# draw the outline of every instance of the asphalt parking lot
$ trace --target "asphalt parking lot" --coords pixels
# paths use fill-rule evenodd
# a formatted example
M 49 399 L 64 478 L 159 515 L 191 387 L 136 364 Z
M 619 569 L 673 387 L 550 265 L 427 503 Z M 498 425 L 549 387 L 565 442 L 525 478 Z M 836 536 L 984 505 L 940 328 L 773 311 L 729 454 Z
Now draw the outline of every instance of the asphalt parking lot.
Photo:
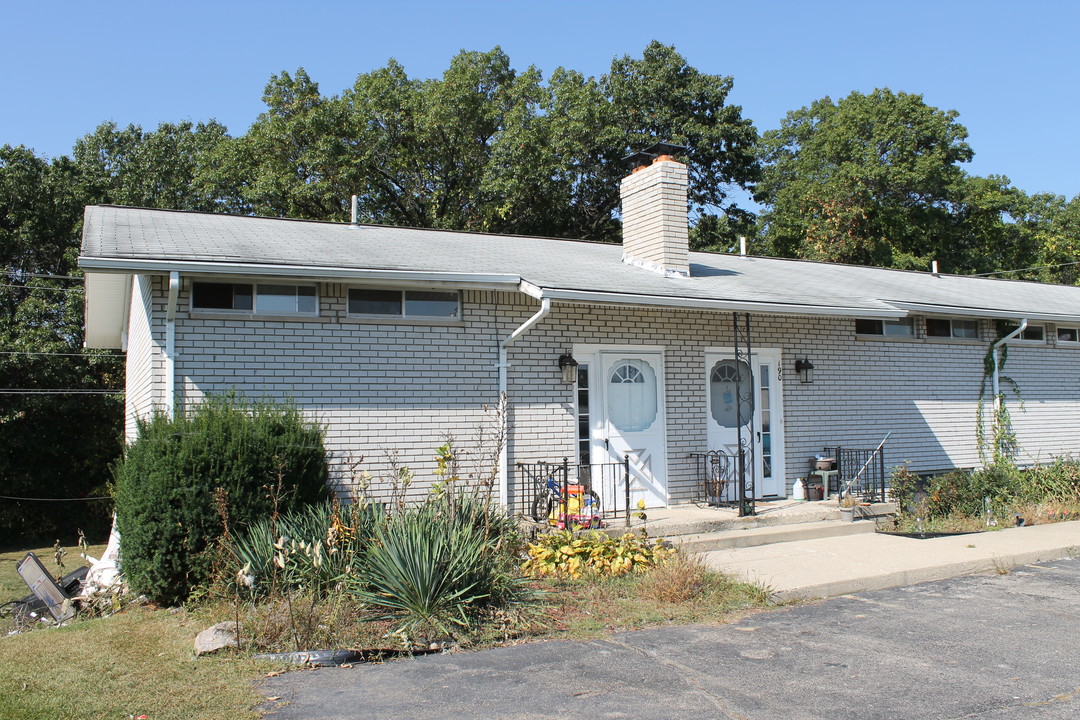
M 435 655 L 384 664 L 292 672 L 264 681 L 262 692 L 282 699 L 266 706 L 273 720 L 321 718 L 583 718 L 800 720 L 814 718 L 874 720 L 969 719 L 1059 719 L 1080 717 L 1080 560 L 1070 559 L 1013 569 L 1011 573 L 979 575 L 841 597 L 759 613 L 722 626 L 675 626 L 620 633 L 604 640 L 535 643 L 480 652 Z

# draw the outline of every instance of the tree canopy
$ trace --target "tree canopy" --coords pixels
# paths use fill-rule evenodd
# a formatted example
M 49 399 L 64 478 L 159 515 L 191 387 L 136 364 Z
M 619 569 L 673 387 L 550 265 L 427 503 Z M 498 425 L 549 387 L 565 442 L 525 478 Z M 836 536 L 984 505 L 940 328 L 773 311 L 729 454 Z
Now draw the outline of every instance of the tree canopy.
M 610 240 L 620 238 L 618 181 L 626 172 L 620 158 L 661 138 L 690 146 L 691 204 L 702 217 L 730 214 L 745 226 L 752 217 L 729 198 L 731 187 L 747 189 L 757 179 L 756 131 L 738 107 L 726 104 L 733 79 L 699 72 L 671 47 L 653 41 L 639 58 L 624 57 L 613 60 L 610 72 L 596 79 L 559 67 L 546 84 L 536 67 L 516 72 L 504 51 L 460 52 L 440 79 L 414 80 L 392 59 L 386 67 L 358 76 L 353 86 L 338 96 L 325 97 L 303 70 L 273 76 L 263 96 L 268 108 L 228 152 L 251 180 L 240 189 L 243 200 L 256 213 L 306 218 L 347 219 L 350 194 L 359 195 L 361 220 L 385 224 Z

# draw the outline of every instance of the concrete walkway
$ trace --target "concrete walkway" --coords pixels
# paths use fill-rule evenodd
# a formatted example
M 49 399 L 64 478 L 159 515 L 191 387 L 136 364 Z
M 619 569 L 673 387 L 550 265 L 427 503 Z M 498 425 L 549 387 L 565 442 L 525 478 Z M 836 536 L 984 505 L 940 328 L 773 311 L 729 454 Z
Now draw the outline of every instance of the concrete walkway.
M 801 540 L 753 547 L 719 550 L 702 553 L 709 567 L 767 585 L 784 599 L 834 596 L 901 586 L 983 572 L 1004 572 L 1016 566 L 1080 555 L 1080 521 L 1059 523 L 921 540 L 873 533 Z

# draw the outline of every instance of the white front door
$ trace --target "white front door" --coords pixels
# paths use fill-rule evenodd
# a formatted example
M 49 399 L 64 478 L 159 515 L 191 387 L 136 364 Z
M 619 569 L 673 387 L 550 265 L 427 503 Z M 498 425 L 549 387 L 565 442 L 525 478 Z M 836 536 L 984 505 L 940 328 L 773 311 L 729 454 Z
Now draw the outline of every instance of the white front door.
M 779 349 L 761 349 L 752 354 L 749 365 L 744 361 L 736 361 L 733 353 L 721 351 L 707 352 L 705 356 L 708 441 L 710 450 L 719 450 L 738 458 L 739 435 L 738 418 L 743 419 L 742 438 L 752 455 L 755 495 L 758 499 L 785 496 L 785 480 L 783 454 L 782 365 Z M 729 484 L 721 499 L 728 501 L 737 501 L 737 489 Z M 741 370 L 740 387 L 744 396 L 741 403 L 736 395 L 736 376 Z M 747 382 L 752 382 L 752 395 L 747 392 Z
M 599 402 L 593 429 L 593 463 L 623 463 L 628 456 L 630 469 L 629 500 L 632 509 L 643 499 L 646 507 L 664 507 L 667 503 L 663 377 L 662 353 L 657 352 L 600 351 L 599 356 L 599 372 L 592 381 Z M 624 509 L 626 505 L 626 487 L 622 473 L 617 473 L 616 482 L 601 494 L 615 496 L 601 498 L 604 509 Z

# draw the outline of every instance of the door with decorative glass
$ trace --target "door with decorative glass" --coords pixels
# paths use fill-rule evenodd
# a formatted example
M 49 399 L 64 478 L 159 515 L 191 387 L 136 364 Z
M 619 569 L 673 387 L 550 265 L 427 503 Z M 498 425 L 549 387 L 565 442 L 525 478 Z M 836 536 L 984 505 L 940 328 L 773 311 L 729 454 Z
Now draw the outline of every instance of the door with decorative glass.
M 665 449 L 666 444 L 663 399 L 663 366 L 661 353 L 600 352 L 600 376 L 595 378 L 594 391 L 599 391 L 599 410 L 594 425 L 593 462 L 620 463 L 628 456 L 630 468 L 630 506 L 635 508 L 640 500 L 644 500 L 646 507 L 661 507 L 667 504 Z M 615 497 L 602 497 L 603 507 L 611 509 L 626 508 L 625 484 L 619 472 L 617 484 L 607 492 L 614 492 Z
M 749 365 L 744 360 L 736 360 L 733 353 L 720 351 L 706 353 L 707 440 L 710 450 L 718 450 L 737 457 L 739 438 L 738 419 L 743 420 L 742 435 L 743 441 L 751 456 L 756 498 L 780 497 L 785 494 L 783 446 L 782 371 L 779 349 L 758 349 L 752 353 Z M 737 501 L 735 486 L 728 485 L 721 500 Z M 735 381 L 740 370 L 744 374 L 739 378 L 742 398 L 740 403 Z M 747 393 L 746 384 L 752 380 L 752 393 Z

